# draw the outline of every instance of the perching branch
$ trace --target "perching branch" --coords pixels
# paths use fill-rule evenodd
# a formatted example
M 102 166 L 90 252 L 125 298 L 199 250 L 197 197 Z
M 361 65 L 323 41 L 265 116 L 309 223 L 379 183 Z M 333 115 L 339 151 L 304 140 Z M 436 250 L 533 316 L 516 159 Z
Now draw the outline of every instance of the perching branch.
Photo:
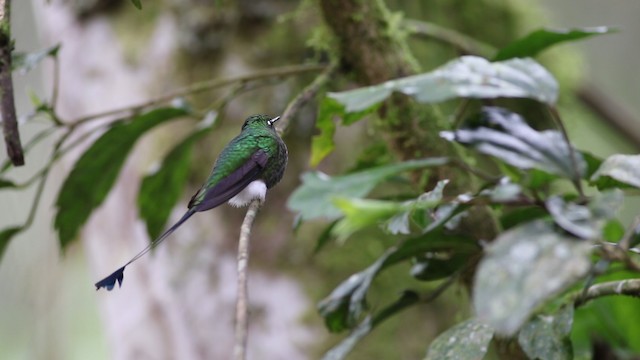
M 582 306 L 589 301 L 600 297 L 614 295 L 622 295 L 636 297 L 640 297 L 640 279 L 626 279 L 628 280 L 615 281 L 600 283 L 589 287 L 587 291 L 581 292 L 579 296 L 577 296 L 574 303 L 576 307 Z
M 492 46 L 477 40 L 471 37 L 451 29 L 437 25 L 433 23 L 422 21 L 406 19 L 403 24 L 406 30 L 413 35 L 427 38 L 451 45 L 455 47 L 464 54 L 482 56 L 488 59 L 496 53 L 496 49 Z
M 234 360 L 246 360 L 246 352 L 248 332 L 248 288 L 247 284 L 248 274 L 248 267 L 251 229 L 256 215 L 262 204 L 261 200 L 253 200 L 250 204 L 241 227 L 238 249 L 237 260 L 237 270 L 238 274 L 237 285 L 237 296 L 235 318 L 235 333 Z
M 13 47 L 10 31 L 11 26 L 10 19 L 10 12 L 11 4 L 10 0 L 0 0 L 0 113 L 2 117 L 3 131 L 7 154 L 14 166 L 20 166 L 24 165 L 24 155 L 20 139 L 16 115 L 12 77 L 11 55 Z

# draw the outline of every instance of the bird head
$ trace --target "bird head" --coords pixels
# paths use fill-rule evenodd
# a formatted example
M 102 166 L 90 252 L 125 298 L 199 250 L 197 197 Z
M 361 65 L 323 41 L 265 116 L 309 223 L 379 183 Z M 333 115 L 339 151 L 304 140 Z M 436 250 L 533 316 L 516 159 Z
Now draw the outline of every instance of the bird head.
M 256 115 L 252 115 L 247 118 L 242 126 L 242 130 L 245 130 L 247 128 L 254 128 L 267 127 L 273 130 L 275 122 L 279 120 L 280 116 L 274 118 L 261 114 Z

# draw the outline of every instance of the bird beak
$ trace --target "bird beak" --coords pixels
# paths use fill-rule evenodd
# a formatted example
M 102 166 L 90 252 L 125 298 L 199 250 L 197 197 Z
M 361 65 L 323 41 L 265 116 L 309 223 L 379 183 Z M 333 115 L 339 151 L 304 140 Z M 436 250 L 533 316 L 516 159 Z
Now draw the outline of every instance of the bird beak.
M 278 116 L 268 121 L 268 123 L 270 126 L 274 124 L 274 123 L 280 119 L 280 116 Z

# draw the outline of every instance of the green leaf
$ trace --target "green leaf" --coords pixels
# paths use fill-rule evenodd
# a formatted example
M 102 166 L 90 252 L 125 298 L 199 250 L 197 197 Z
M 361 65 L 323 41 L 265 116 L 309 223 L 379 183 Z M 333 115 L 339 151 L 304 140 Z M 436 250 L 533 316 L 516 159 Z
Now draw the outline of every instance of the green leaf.
M 339 360 L 343 359 L 348 355 L 358 342 L 371 332 L 376 326 L 387 318 L 403 310 L 408 307 L 417 303 L 420 299 L 418 294 L 412 291 L 404 291 L 401 297 L 393 303 L 383 309 L 373 318 L 369 316 L 364 320 L 351 332 L 349 336 L 327 352 L 322 358 L 322 360 Z
M 596 239 L 600 237 L 603 227 L 608 220 L 614 217 L 616 212 L 622 205 L 624 198 L 622 191 L 616 189 L 597 194 L 588 206 L 581 205 L 569 202 L 565 202 L 562 198 L 557 196 L 551 197 L 546 201 L 546 207 L 556 223 L 565 230 L 578 237 L 586 239 Z
M 16 186 L 16 185 L 13 181 L 1 178 L 0 179 L 0 189 L 5 188 L 15 188 Z
M 449 252 L 430 252 L 419 258 L 413 265 L 410 271 L 411 276 L 422 281 L 432 281 L 442 279 L 451 276 L 468 263 L 470 254 L 469 252 L 461 251 L 453 254 Z
M 316 126 L 320 131 L 320 133 L 312 137 L 310 166 L 316 167 L 322 160 L 334 150 L 335 144 L 333 139 L 336 129 L 336 124 L 333 118 L 341 117 L 344 125 L 350 125 L 354 123 L 376 110 L 376 106 L 357 112 L 345 113 L 344 106 L 335 100 L 329 97 L 325 97 L 320 104 L 318 115 L 316 122 Z
M 509 336 L 514 335 L 527 320 L 536 308 L 544 303 L 552 296 L 566 289 L 587 275 L 591 266 L 590 256 L 593 245 L 590 241 L 579 240 L 556 233 L 548 222 L 541 220 L 536 220 L 503 233 L 487 247 L 485 256 L 479 264 L 474 285 L 473 294 L 474 307 L 479 318 L 494 328 L 498 334 Z
M 303 220 L 322 218 L 333 220 L 338 218 L 343 214 L 333 203 L 334 198 L 361 198 L 365 196 L 379 183 L 401 172 L 427 167 L 441 166 L 448 163 L 448 158 L 426 158 L 372 168 L 342 176 L 331 177 L 321 172 L 307 172 L 302 175 L 302 185 L 295 190 L 288 201 L 288 206 L 291 210 L 299 213 Z
M 538 132 L 527 125 L 525 121 L 517 114 L 505 109 L 497 107 L 484 107 L 480 119 L 486 126 L 441 132 L 441 136 L 448 140 L 458 142 L 471 147 L 482 153 L 496 157 L 513 166 L 523 169 L 536 168 L 554 174 L 578 181 L 586 171 L 586 163 L 579 152 L 574 151 L 575 161 L 575 167 L 570 149 L 560 132 L 550 130 Z
M 440 204 L 444 188 L 450 180 L 441 180 L 432 191 L 426 193 L 421 195 L 416 199 L 402 202 L 381 200 L 363 199 L 338 198 L 334 199 L 334 205 L 340 209 L 344 216 L 336 225 L 333 232 L 338 238 L 342 240 L 359 230 L 369 226 L 381 224 L 397 216 L 401 216 L 406 217 L 408 226 L 409 213 L 419 209 L 430 209 L 435 207 Z M 407 212 L 406 216 L 402 214 Z
M 593 175 L 590 180 L 591 183 L 596 185 L 599 190 L 617 187 L 633 187 L 640 188 L 640 155 L 628 155 L 616 154 L 607 158 Z
M 179 200 L 189 176 L 191 161 L 192 150 L 194 143 L 210 131 L 210 126 L 192 133 L 170 151 L 168 155 L 163 159 L 162 164 L 154 173 L 147 175 L 143 178 L 138 196 L 138 204 L 141 218 L 145 221 L 150 239 L 156 239 L 164 229 L 171 212 L 175 205 Z
M 514 227 L 523 223 L 527 222 L 547 216 L 548 216 L 548 212 L 542 207 L 534 206 L 536 207 L 528 207 L 518 208 L 511 211 L 501 216 L 500 221 L 502 228 L 506 230 Z
M 479 251 L 478 245 L 473 240 L 466 237 L 446 234 L 441 231 L 434 231 L 423 235 L 406 240 L 402 244 L 390 248 L 375 262 L 366 269 L 351 276 L 332 291 L 332 293 L 318 304 L 319 313 L 325 318 L 325 323 L 328 329 L 333 332 L 339 332 L 354 327 L 366 308 L 366 295 L 373 280 L 379 272 L 388 267 L 431 251 L 443 251 L 472 253 Z
M 131 0 L 132 4 L 139 10 L 142 10 L 142 5 L 141 0 Z
M 2 259 L 4 252 L 6 249 L 9 243 L 12 238 L 13 237 L 22 231 L 23 231 L 23 227 L 19 226 L 21 227 L 11 227 L 4 229 L 0 232 L 0 260 Z
M 18 71 L 22 74 L 25 74 L 33 69 L 43 60 L 48 57 L 56 57 L 59 50 L 62 44 L 59 44 L 49 47 L 37 52 L 31 53 L 12 52 L 12 71 Z
M 618 242 L 624 235 L 626 231 L 622 223 L 617 219 L 611 219 L 605 223 L 602 229 L 602 236 L 605 241 L 612 242 Z
M 518 341 L 525 354 L 531 359 L 568 360 L 573 359 L 573 352 L 571 342 L 569 338 L 572 326 L 574 309 L 572 305 L 562 307 L 556 315 L 538 315 L 533 318 L 523 326 L 518 336 Z
M 58 232 L 60 244 L 63 250 L 73 241 L 78 232 L 91 215 L 92 211 L 102 204 L 114 183 L 129 153 L 139 138 L 146 132 L 156 126 L 171 120 L 188 115 L 185 110 L 172 108 L 161 108 L 134 117 L 128 121 L 117 121 L 96 141 L 83 154 L 76 163 L 64 182 L 56 200 L 57 211 L 54 222 L 54 227 Z
M 475 360 L 484 358 L 494 334 L 491 328 L 475 318 L 470 319 L 458 324 L 439 335 L 431 344 L 424 360 L 456 359 L 459 360 Z
M 365 110 L 383 101 L 395 91 L 414 97 L 420 103 L 435 103 L 456 98 L 473 98 L 488 99 L 504 97 L 511 98 L 529 98 L 551 105 L 557 101 L 558 93 L 558 84 L 552 75 L 538 63 L 531 59 L 513 59 L 501 62 L 492 63 L 483 58 L 474 56 L 463 56 L 444 65 L 431 72 L 388 81 L 381 84 L 338 93 L 329 93 L 329 96 L 344 105 L 346 112 L 353 112 Z
M 514 58 L 533 57 L 550 47 L 559 43 L 579 40 L 598 35 L 602 35 L 618 31 L 604 26 L 598 27 L 590 27 L 570 29 L 540 29 L 532 32 L 522 38 L 515 40 L 498 51 L 493 60 L 498 61 Z

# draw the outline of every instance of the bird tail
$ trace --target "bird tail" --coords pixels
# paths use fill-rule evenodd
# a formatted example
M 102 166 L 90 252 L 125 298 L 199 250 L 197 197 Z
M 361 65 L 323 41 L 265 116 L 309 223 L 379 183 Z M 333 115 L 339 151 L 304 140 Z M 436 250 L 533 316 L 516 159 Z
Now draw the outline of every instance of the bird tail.
M 146 247 L 136 255 L 123 266 L 105 278 L 95 283 L 96 291 L 103 287 L 109 291 L 113 289 L 117 281 L 119 286 L 121 286 L 123 279 L 123 272 L 126 267 L 143 256 L 161 243 L 196 212 L 195 209 L 189 209 L 178 221 L 161 235 L 155 239 Z

